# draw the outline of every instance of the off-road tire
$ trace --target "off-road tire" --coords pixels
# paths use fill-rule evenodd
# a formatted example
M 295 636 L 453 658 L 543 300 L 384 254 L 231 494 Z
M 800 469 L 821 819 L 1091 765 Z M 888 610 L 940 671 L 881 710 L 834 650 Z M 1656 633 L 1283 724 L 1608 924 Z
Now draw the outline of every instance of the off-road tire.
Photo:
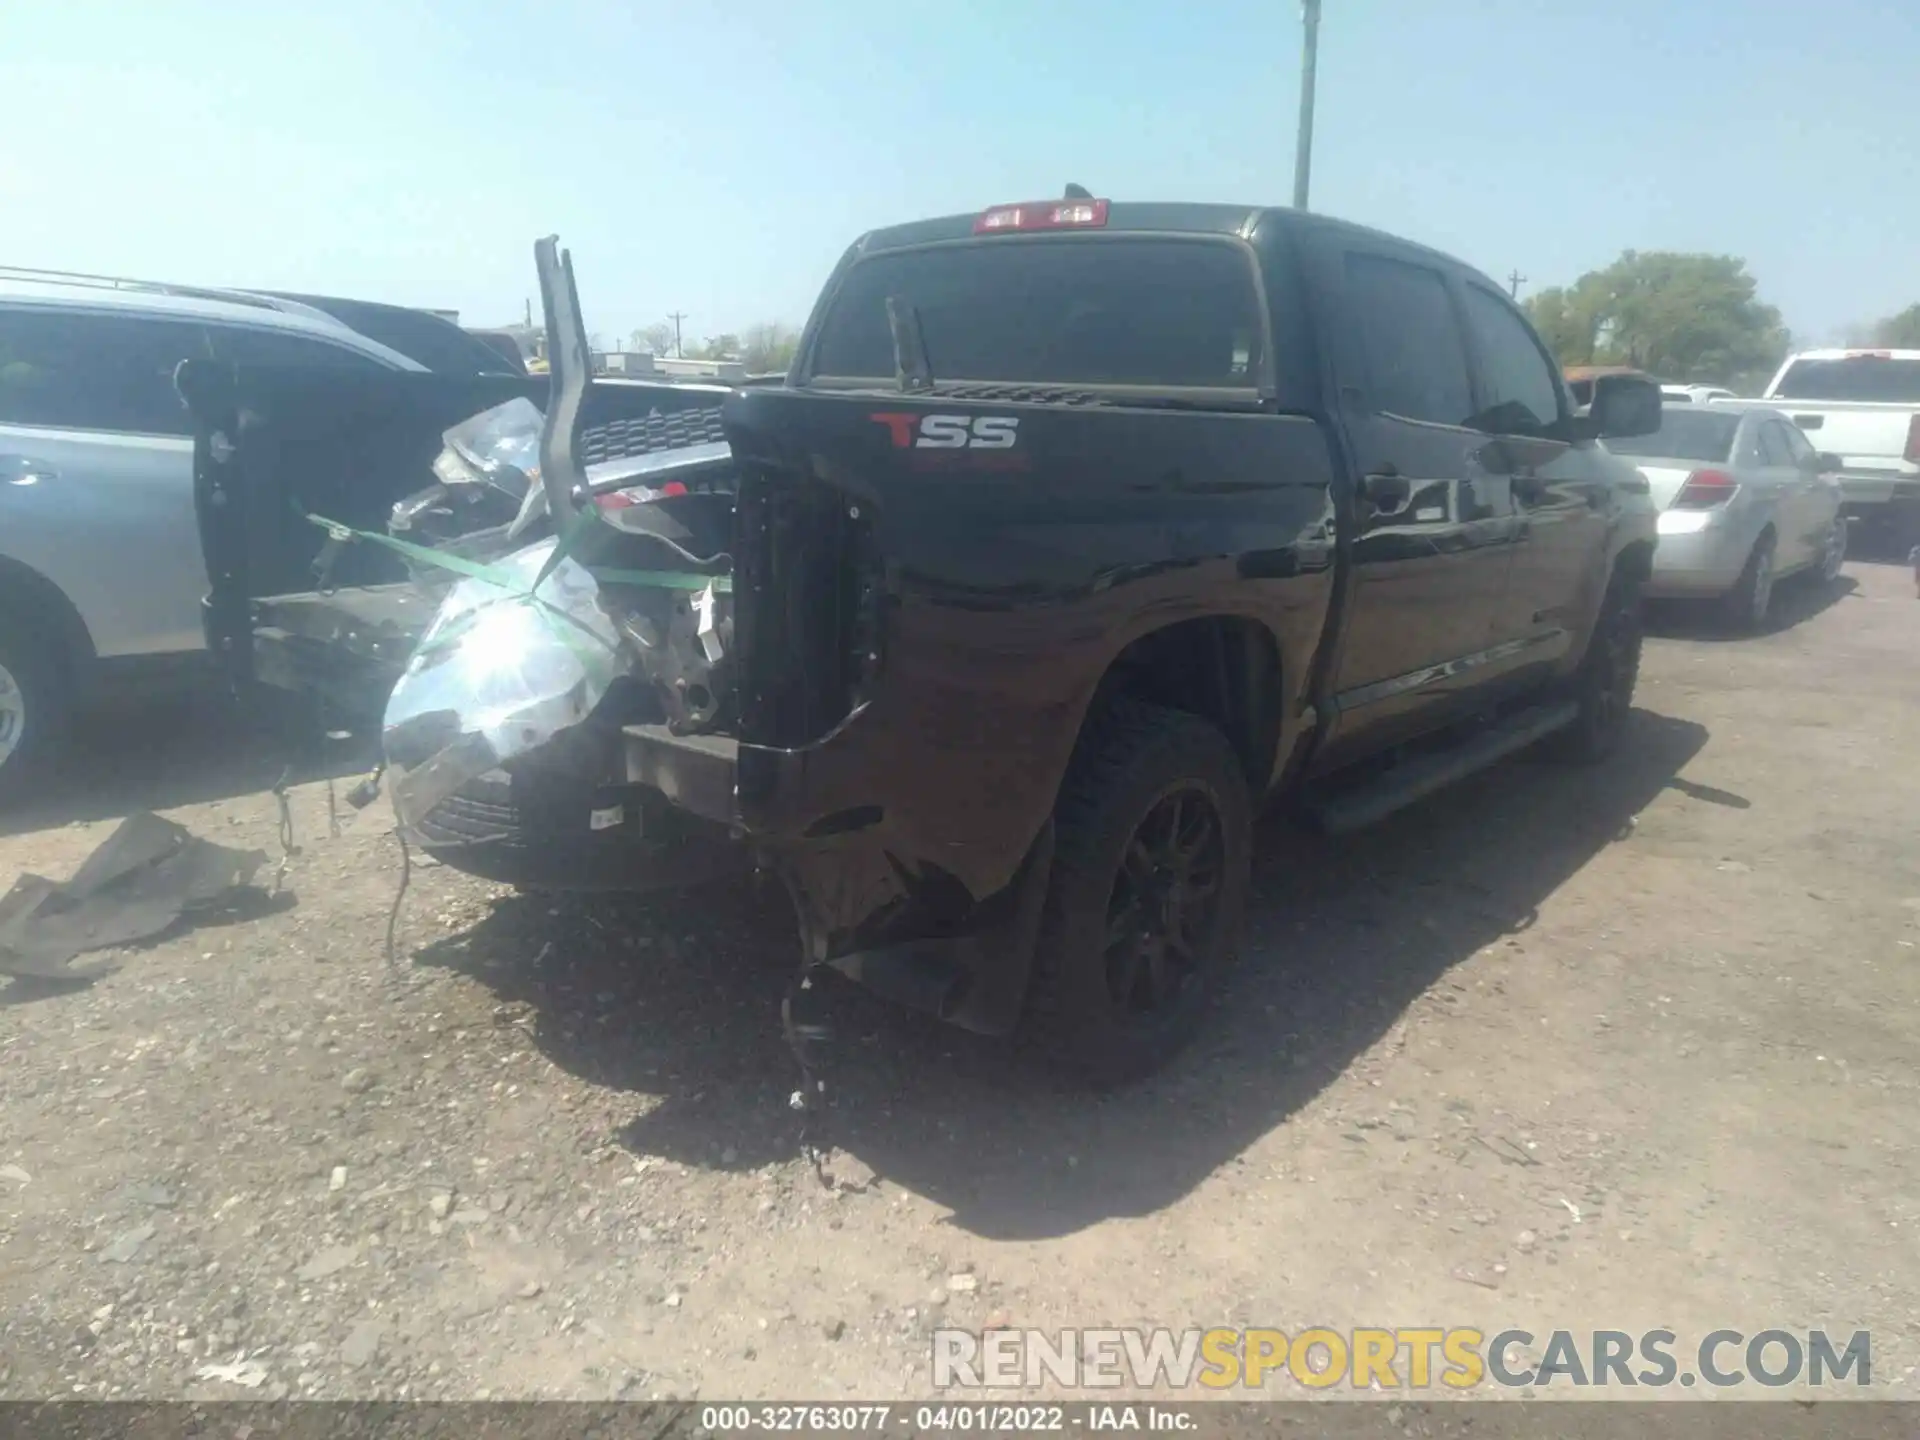
M 57 653 L 19 619 L 0 616 L 0 668 L 5 670 L 19 692 L 18 716 L 0 715 L 0 724 L 18 724 L 19 730 L 15 745 L 4 761 L 0 761 L 0 807 L 25 797 L 51 779 L 65 745 L 71 724 L 72 694 L 70 678 Z
M 1770 611 L 1775 577 L 1776 540 L 1770 531 L 1762 534 L 1756 542 L 1738 579 L 1720 603 L 1722 619 L 1729 628 L 1740 634 L 1753 634 L 1763 629 Z
M 1577 764 L 1594 764 L 1609 758 L 1618 747 L 1628 724 L 1643 644 L 1641 584 L 1637 578 L 1616 569 L 1607 587 L 1584 658 L 1571 683 L 1571 697 L 1579 708 L 1575 721 L 1548 737 L 1543 748 L 1553 758 Z
M 1250 863 L 1252 807 L 1242 761 L 1219 729 L 1194 715 L 1123 699 L 1093 718 L 1078 742 L 1056 806 L 1056 846 L 1024 1026 L 1025 1039 L 1049 1061 L 1098 1086 L 1112 1086 L 1139 1078 L 1159 1068 L 1190 1040 L 1202 1021 L 1238 938 Z M 1111 993 L 1108 940 L 1110 907 L 1121 897 L 1122 866 L 1144 821 L 1169 805 L 1191 799 L 1197 811 L 1210 806 L 1218 837 L 1218 881 L 1186 963 L 1165 962 L 1181 974 L 1165 1005 L 1145 1013 L 1131 1011 Z

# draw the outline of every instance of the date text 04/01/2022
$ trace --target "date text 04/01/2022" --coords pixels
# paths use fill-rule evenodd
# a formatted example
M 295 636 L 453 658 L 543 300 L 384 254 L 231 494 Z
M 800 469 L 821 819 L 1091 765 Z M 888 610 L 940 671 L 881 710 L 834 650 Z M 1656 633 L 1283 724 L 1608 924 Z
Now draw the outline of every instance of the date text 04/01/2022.
M 701 1428 L 711 1433 L 820 1433 L 901 1430 L 910 1432 L 1023 1433 L 1075 1430 L 1093 1432 L 1151 1431 L 1184 1432 L 1194 1429 L 1195 1419 L 1185 1408 L 1160 1404 L 1089 1404 L 1084 1406 L 943 1403 L 904 1407 L 881 1405 L 727 1405 L 702 1407 Z

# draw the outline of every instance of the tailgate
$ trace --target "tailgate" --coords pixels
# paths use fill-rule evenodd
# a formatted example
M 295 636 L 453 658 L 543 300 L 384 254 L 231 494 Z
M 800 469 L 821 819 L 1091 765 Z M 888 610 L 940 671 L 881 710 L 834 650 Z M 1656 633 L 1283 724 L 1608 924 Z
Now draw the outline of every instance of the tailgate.
M 1846 469 L 1871 469 L 1914 474 L 1916 467 L 1906 458 L 1910 429 L 1920 406 L 1858 403 L 1847 404 L 1782 400 L 1770 402 L 1785 413 L 1804 432 L 1816 449 L 1838 455 Z

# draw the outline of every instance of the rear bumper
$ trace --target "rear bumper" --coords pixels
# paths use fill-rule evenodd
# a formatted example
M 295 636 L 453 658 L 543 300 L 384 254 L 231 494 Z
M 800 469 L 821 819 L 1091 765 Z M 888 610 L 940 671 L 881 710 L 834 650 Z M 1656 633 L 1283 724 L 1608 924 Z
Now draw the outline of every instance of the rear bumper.
M 1689 533 L 1670 533 L 1663 515 L 1663 529 L 1656 544 L 1651 575 L 1642 592 L 1652 598 L 1708 597 L 1726 593 L 1736 582 L 1751 551 L 1754 537 L 1749 526 L 1720 523 Z M 1714 517 L 1717 522 L 1729 517 Z
M 1886 471 L 1857 471 L 1842 471 L 1838 478 L 1843 504 L 1852 513 L 1869 512 L 1901 501 L 1920 501 L 1920 474 L 1908 474 Z
M 662 724 L 642 724 L 623 727 L 627 780 L 657 790 L 678 807 L 711 822 L 737 829 L 736 784 L 739 744 L 731 738 L 716 736 L 678 736 Z
M 833 788 L 821 786 L 833 767 L 825 752 L 862 718 L 858 715 L 820 745 L 794 752 L 747 745 L 723 736 L 675 735 L 663 724 L 629 725 L 623 731 L 628 782 L 648 787 L 695 816 L 744 834 L 801 895 L 803 935 L 810 958 L 901 1004 L 977 1032 L 1000 1036 L 1012 1032 L 1022 1011 L 1052 858 L 1052 825 L 1044 825 L 1007 886 L 982 900 L 958 903 L 949 871 L 904 845 L 882 806 L 835 806 Z

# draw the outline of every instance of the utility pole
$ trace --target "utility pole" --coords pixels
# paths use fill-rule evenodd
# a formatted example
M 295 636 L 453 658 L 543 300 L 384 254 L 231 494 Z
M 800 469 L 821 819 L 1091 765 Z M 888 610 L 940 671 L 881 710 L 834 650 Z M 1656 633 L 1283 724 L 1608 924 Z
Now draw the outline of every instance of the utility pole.
M 1296 210 L 1305 211 L 1308 207 L 1318 36 L 1321 0 L 1302 0 L 1304 35 L 1300 104 L 1298 124 L 1293 204 Z
M 675 359 L 683 358 L 681 325 L 684 319 L 688 318 L 684 312 L 672 312 L 667 318 L 673 322 L 675 333 Z
M 1527 282 L 1529 277 L 1524 276 L 1515 269 L 1508 276 L 1510 287 L 1510 296 L 1517 301 L 1518 290 L 1520 285 Z

